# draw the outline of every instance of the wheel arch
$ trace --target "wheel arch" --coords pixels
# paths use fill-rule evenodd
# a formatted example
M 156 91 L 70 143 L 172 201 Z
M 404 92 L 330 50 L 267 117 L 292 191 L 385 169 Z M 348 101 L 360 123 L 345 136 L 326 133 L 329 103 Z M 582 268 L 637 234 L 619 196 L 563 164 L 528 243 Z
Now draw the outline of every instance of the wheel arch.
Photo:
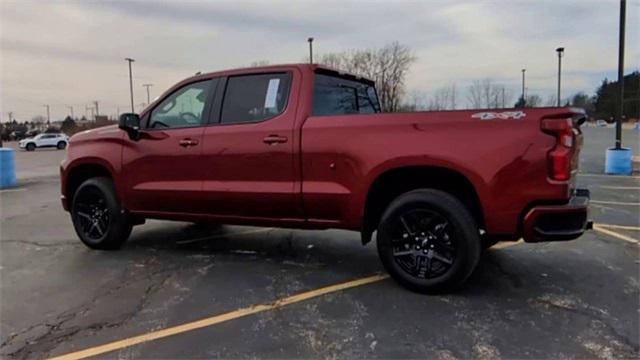
M 430 188 L 444 191 L 452 195 L 462 202 L 469 210 L 480 228 L 485 228 L 485 218 L 478 190 L 472 181 L 465 174 L 449 167 L 434 165 L 412 165 L 388 169 L 377 176 L 372 182 L 367 191 L 361 229 L 362 244 L 368 243 L 379 222 L 384 211 L 391 202 L 398 196 L 409 191 L 421 188 Z
M 65 177 L 65 181 L 62 188 L 63 193 L 68 200 L 69 204 L 71 204 L 74 195 L 79 186 L 88 179 L 96 177 L 106 177 L 114 180 L 113 171 L 110 166 L 103 162 L 94 160 L 90 162 L 84 162 L 70 166 Z

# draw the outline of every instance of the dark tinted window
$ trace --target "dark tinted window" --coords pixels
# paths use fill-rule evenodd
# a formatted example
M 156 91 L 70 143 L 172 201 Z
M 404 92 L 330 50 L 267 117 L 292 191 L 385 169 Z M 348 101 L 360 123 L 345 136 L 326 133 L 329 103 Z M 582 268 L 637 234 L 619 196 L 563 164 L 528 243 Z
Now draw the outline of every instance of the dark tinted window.
M 175 128 L 199 126 L 206 122 L 206 117 L 203 113 L 205 109 L 205 105 L 209 98 L 210 91 L 215 84 L 215 80 L 207 80 L 187 85 L 177 90 L 163 101 L 152 111 L 149 123 L 149 128 Z
M 363 82 L 355 81 L 335 76 L 320 74 L 316 74 L 314 88 L 313 111 L 313 115 L 319 116 L 324 115 L 333 115 L 367 113 L 379 112 L 379 105 L 374 87 Z
M 276 74 L 268 74 L 246 75 L 229 77 L 223 101 L 221 123 L 238 123 L 255 122 L 267 119 L 282 113 L 286 107 L 289 93 L 291 75 L 287 73 L 280 73 Z

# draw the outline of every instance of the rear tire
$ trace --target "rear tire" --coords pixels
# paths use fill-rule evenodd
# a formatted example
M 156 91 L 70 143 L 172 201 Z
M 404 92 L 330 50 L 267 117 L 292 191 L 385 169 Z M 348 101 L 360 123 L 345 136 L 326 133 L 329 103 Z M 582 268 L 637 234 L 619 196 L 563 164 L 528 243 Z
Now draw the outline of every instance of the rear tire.
M 36 147 L 37 146 L 33 143 L 28 143 L 26 146 L 26 150 L 29 151 L 34 151 Z
M 62 150 L 66 148 L 66 143 L 67 142 L 62 141 L 58 142 L 58 143 L 56 147 L 58 148 L 56 149 Z
M 384 213 L 378 228 L 377 245 L 379 256 L 385 268 L 394 279 L 403 286 L 413 291 L 424 293 L 440 293 L 456 289 L 469 277 L 478 264 L 481 252 L 481 242 L 475 220 L 467 209 L 459 200 L 447 193 L 437 190 L 421 189 L 402 194 L 390 204 Z
M 96 177 L 84 181 L 78 188 L 73 196 L 71 215 L 74 228 L 81 241 L 90 248 L 104 250 L 114 250 L 120 248 L 128 238 L 132 230 L 132 225 L 117 198 L 115 188 L 112 180 L 104 177 Z

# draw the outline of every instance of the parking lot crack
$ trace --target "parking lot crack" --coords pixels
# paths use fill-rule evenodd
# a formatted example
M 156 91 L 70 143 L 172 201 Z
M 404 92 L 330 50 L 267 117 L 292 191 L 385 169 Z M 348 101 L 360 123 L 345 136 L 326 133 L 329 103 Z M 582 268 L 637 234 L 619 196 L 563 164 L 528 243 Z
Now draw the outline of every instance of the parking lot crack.
M 39 242 L 28 240 L 21 240 L 14 239 L 10 240 L 2 240 L 2 243 L 14 243 L 21 244 L 30 245 L 38 247 L 49 247 L 70 246 L 79 246 L 82 244 L 77 241 L 71 241 L 53 242 L 47 243 Z
M 175 269 L 161 269 L 144 277 L 127 276 L 128 272 L 124 274 L 124 280 L 114 286 L 110 287 L 98 294 L 88 301 L 58 315 L 51 321 L 43 323 L 35 324 L 24 330 L 11 336 L 0 345 L 3 355 L 11 358 L 20 359 L 44 356 L 61 344 L 80 333 L 88 331 L 96 332 L 104 329 L 120 327 L 127 323 L 146 307 L 150 297 L 164 286 L 173 275 Z M 132 310 L 107 321 L 96 321 L 88 324 L 65 326 L 75 319 L 91 310 L 100 299 L 111 296 L 126 287 L 130 286 L 134 283 L 145 280 L 150 281 Z M 24 336 L 43 326 L 47 329 L 43 332 L 37 332 L 31 336 Z
M 614 338 L 622 344 L 631 349 L 633 353 L 637 354 L 640 349 L 639 344 L 631 340 L 629 337 L 622 334 L 605 318 L 597 314 L 587 306 L 586 308 L 579 308 L 570 304 L 561 303 L 543 298 L 539 298 L 531 301 L 531 302 L 559 310 L 586 317 L 592 320 L 596 321 L 604 326 Z

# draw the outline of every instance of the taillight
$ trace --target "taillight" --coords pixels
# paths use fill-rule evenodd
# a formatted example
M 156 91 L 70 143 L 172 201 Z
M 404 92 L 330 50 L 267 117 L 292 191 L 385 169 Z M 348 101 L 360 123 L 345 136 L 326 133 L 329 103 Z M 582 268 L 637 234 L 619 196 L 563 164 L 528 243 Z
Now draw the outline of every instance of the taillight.
M 556 144 L 547 154 L 549 177 L 554 180 L 561 181 L 569 180 L 571 176 L 571 164 L 572 150 L 574 143 L 574 137 L 572 119 L 542 119 L 541 128 L 543 132 L 555 136 L 556 140 Z

